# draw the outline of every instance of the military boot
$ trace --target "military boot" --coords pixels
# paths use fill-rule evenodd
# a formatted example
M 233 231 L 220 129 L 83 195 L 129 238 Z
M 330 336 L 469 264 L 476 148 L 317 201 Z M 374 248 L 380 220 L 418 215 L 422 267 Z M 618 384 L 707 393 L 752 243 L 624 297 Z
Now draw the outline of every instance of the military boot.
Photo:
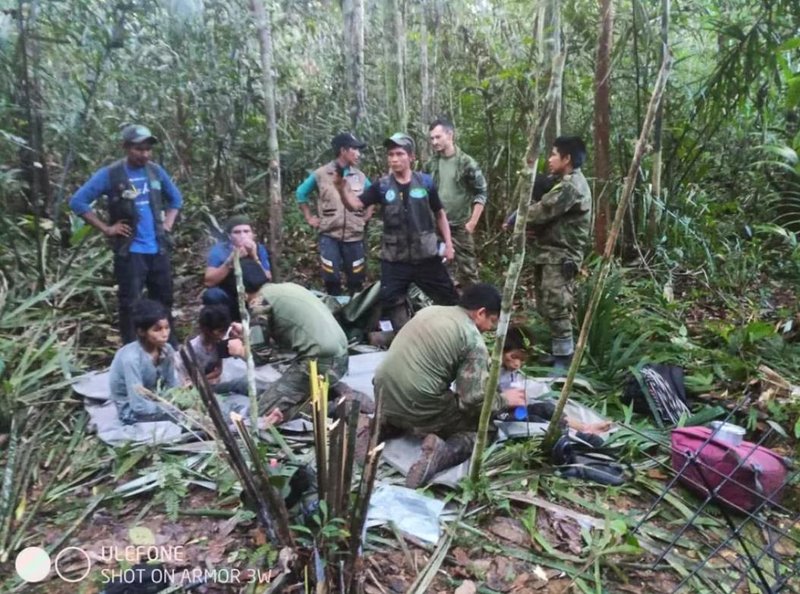
M 573 356 L 571 353 L 570 355 L 554 356 L 552 366 L 554 369 L 566 371 L 570 366 L 572 362 Z
M 475 441 L 475 433 L 460 433 L 452 436 L 446 441 L 434 434 L 427 435 L 422 443 L 422 452 L 420 457 L 410 468 L 405 481 L 405 486 L 409 488 L 417 488 L 426 484 L 437 474 L 442 471 L 462 463 L 470 457 Z

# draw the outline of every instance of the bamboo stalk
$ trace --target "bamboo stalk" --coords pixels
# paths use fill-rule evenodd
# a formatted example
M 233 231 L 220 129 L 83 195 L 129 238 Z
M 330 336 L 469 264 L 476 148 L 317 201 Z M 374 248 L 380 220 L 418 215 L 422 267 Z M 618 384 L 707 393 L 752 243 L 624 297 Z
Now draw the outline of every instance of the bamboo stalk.
M 256 508 L 256 517 L 264 529 L 268 540 L 274 544 L 279 542 L 269 508 L 265 500 L 256 486 L 256 482 L 245 461 L 241 451 L 232 434 L 217 401 L 205 376 L 198 367 L 196 353 L 189 342 L 180 351 L 181 357 L 188 372 L 191 380 L 197 389 L 208 411 L 214 425 L 228 453 L 229 461 L 232 468 L 239 478 L 246 493 L 252 503 Z
M 261 488 L 260 491 L 265 495 L 276 520 L 277 534 L 283 546 L 294 546 L 293 537 L 290 530 L 289 514 L 284 501 L 270 482 L 268 472 L 265 466 L 261 463 L 258 450 L 247 428 L 241 415 L 232 415 L 234 423 L 247 448 Z
M 7 562 L 10 550 L 6 549 L 6 544 L 10 532 L 11 518 L 13 514 L 14 506 L 13 498 L 15 478 L 16 462 L 21 431 L 20 422 L 21 414 L 14 414 L 11 419 L 10 434 L 7 450 L 6 464 L 3 474 L 3 481 L 0 490 L 0 562 Z
M 526 239 L 525 230 L 529 210 L 530 192 L 521 184 L 518 198 L 517 213 L 513 235 L 514 250 L 507 272 L 503 292 L 501 309 L 491 361 L 490 373 L 485 389 L 484 399 L 479 422 L 476 442 L 473 451 L 470 472 L 470 480 L 477 481 L 480 475 L 487 438 L 488 428 L 497 389 L 504 342 L 510 320 L 514 296 L 524 260 Z M 550 82 L 542 112 L 536 126 L 533 131 L 528 149 L 528 161 L 532 163 L 531 188 L 536 180 L 538 160 L 547 126 L 560 93 L 560 85 L 566 57 L 566 47 L 561 53 L 554 57 L 551 70 Z
M 570 367 L 552 418 L 556 419 L 561 418 L 583 354 L 585 350 L 594 314 L 598 304 L 613 261 L 613 253 L 629 202 L 632 195 L 637 174 L 653 124 L 654 119 L 664 91 L 671 67 L 671 55 L 665 53 L 636 146 L 613 222 L 605 247 L 599 272 L 597 274 L 589 306 L 585 314 L 579 337 Z M 560 430 L 557 423 L 551 423 L 541 446 L 545 451 L 549 451 L 559 435 Z
M 249 311 L 245 302 L 246 296 L 244 285 L 239 252 L 235 249 L 234 256 L 234 269 L 236 281 L 238 305 L 240 313 L 242 328 L 242 340 L 245 354 L 248 394 L 250 401 L 250 422 L 252 427 L 257 428 L 258 414 L 258 403 L 256 391 L 255 374 L 255 368 L 251 348 L 250 325 L 250 318 Z

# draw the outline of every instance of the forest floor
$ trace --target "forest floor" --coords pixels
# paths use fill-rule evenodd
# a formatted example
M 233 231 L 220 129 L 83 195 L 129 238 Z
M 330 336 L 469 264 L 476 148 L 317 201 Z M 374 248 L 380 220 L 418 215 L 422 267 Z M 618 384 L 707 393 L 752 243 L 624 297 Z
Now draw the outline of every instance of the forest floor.
M 447 501 L 450 508 L 466 510 L 462 519 L 447 525 L 453 536 L 437 577 L 426 591 L 434 593 L 689 592 L 756 592 L 757 574 L 748 570 L 747 549 L 772 551 L 759 566 L 768 566 L 772 576 L 793 575 L 789 591 L 800 591 L 797 576 L 800 492 L 796 477 L 783 494 L 785 510 L 764 512 L 758 519 L 734 518 L 746 537 L 743 544 L 733 539 L 722 510 L 712 505 L 700 509 L 700 500 L 670 481 L 674 475 L 669 462 L 669 436 L 644 420 L 609 404 L 608 397 L 622 376 L 595 375 L 596 360 L 581 368 L 585 378 L 601 386 L 599 394 L 583 391 L 576 398 L 613 417 L 622 427 L 613 440 L 620 459 L 630 465 L 631 479 L 619 488 L 559 477 L 533 442 L 514 443 L 486 460 L 486 482 L 453 491 L 435 487 L 428 492 Z M 189 571 L 212 568 L 233 570 L 195 591 L 213 593 L 253 591 L 246 583 L 270 580 L 264 571 L 267 547 L 262 531 L 240 504 L 236 482 L 222 456 L 211 453 L 189 469 L 183 464 L 189 456 L 142 446 L 112 450 L 84 433 L 83 414 L 77 403 L 64 418 L 56 419 L 38 437 L 42 463 L 31 478 L 28 493 L 18 506 L 13 528 L 22 530 L 24 542 L 64 551 L 58 567 L 71 582 L 54 578 L 35 585 L 8 578 L 2 591 L 94 594 L 101 591 L 111 571 L 129 566 L 107 553 L 132 539 L 130 530 L 146 528 L 156 546 L 180 548 L 181 558 L 168 566 Z M 406 593 L 435 550 L 388 527 L 368 531 L 361 571 L 368 594 Z M 708 292 L 697 299 L 695 282 L 687 280 L 675 287 L 676 298 L 687 300 L 684 318 L 689 338 L 703 331 L 709 320 L 724 321 L 732 316 L 732 303 Z M 714 384 L 694 401 L 702 408 L 719 404 L 729 410 L 744 393 L 754 402 L 773 388 L 765 379 Z M 791 456 L 796 442 L 774 430 L 768 413 L 753 415 L 751 407 L 741 409 L 737 421 L 752 424 L 748 438 L 755 440 L 767 433 L 765 444 Z M 196 317 L 199 277 L 181 270 L 176 281 L 177 317 L 186 329 Z M 768 306 L 777 311 L 791 311 L 797 303 L 795 287 L 774 286 Z M 150 487 L 134 497 L 122 495 L 113 490 L 150 473 L 157 473 Z M 313 258 L 305 258 L 296 269 L 300 282 L 315 277 Z M 384 468 L 378 479 L 401 485 L 402 477 Z M 13 558 L 0 563 L 0 575 L 14 576 Z M 81 576 L 87 555 L 93 568 L 88 576 Z M 524 278 L 519 289 L 526 295 L 528 283 Z M 780 404 L 783 393 L 770 396 Z

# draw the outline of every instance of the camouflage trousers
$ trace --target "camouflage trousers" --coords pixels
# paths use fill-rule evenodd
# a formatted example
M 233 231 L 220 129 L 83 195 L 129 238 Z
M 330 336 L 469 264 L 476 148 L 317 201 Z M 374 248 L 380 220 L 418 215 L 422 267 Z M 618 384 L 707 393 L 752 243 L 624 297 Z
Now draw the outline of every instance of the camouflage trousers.
M 565 269 L 563 264 L 535 264 L 534 269 L 534 276 L 536 307 L 538 312 L 547 323 L 550 330 L 552 346 L 552 356 L 568 356 L 574 352 L 573 336 L 571 319 L 574 297 L 575 273 Z
M 410 417 L 400 414 L 393 414 L 389 403 L 385 403 L 388 409 L 383 412 L 382 425 L 387 425 L 401 432 L 407 432 L 422 436 L 433 433 L 441 437 L 446 438 L 458 433 L 471 432 L 477 431 L 480 411 L 464 411 L 458 407 L 456 394 L 447 389 L 441 396 L 441 408 L 432 415 Z M 376 390 L 381 389 L 376 385 Z
M 287 421 L 297 416 L 300 411 L 310 401 L 310 392 L 309 359 L 301 358 L 289 364 L 289 365 L 278 381 L 269 386 L 259 397 L 259 415 L 265 415 L 276 407 L 280 409 Z M 348 371 L 348 356 L 344 355 L 339 357 L 318 359 L 318 372 L 322 375 L 327 374 L 331 387 L 335 386 Z
M 451 267 L 451 273 L 456 281 L 462 289 L 479 282 L 477 259 L 475 244 L 473 234 L 468 233 L 463 225 L 450 226 L 452 241 L 455 253 L 455 257 Z

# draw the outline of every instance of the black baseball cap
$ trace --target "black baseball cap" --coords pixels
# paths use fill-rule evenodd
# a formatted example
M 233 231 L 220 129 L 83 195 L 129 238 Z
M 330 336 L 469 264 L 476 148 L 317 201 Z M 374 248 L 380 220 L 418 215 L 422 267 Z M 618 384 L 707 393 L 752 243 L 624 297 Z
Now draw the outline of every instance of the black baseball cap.
M 415 152 L 415 143 L 411 136 L 405 133 L 397 132 L 390 137 L 384 140 L 383 146 L 386 148 L 399 147 L 413 153 Z
M 368 144 L 355 137 L 351 132 L 343 132 L 333 137 L 331 143 L 333 150 L 337 151 L 343 148 L 351 148 L 362 149 L 366 147 Z
M 150 129 L 145 126 L 137 124 L 133 124 L 124 127 L 121 134 L 123 143 L 128 144 L 138 144 L 148 142 L 154 144 L 158 142 L 158 139 L 151 133 Z

